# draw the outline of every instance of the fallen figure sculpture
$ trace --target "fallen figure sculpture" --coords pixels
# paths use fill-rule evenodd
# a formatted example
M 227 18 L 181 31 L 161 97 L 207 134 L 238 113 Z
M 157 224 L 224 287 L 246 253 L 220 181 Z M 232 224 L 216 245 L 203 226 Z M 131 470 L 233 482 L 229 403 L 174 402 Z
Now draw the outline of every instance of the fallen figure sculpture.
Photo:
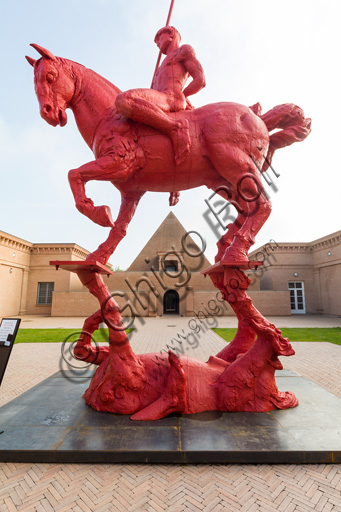
M 99 301 L 100 309 L 86 321 L 74 351 L 75 358 L 97 364 L 98 368 L 84 396 L 87 404 L 97 410 L 132 415 L 132 419 L 149 420 L 161 418 L 172 412 L 191 413 L 209 410 L 236 411 L 268 411 L 275 408 L 289 408 L 299 403 L 292 392 L 278 392 L 274 376 L 275 370 L 283 368 L 277 356 L 295 354 L 288 339 L 282 337 L 281 332 L 259 313 L 246 293 L 250 280 L 242 270 L 256 267 L 260 262 L 249 262 L 247 254 L 259 231 L 271 212 L 271 204 L 263 189 L 261 175 L 269 166 L 275 150 L 306 138 L 311 128 L 311 120 L 305 118 L 302 110 L 294 104 L 282 104 L 262 115 L 258 104 L 250 108 L 236 103 L 219 103 L 168 114 L 189 128 L 190 151 L 185 161 L 176 162 L 172 142 L 166 135 L 147 125 L 133 121 L 118 112 L 115 103 L 120 90 L 101 76 L 79 64 L 56 56 L 38 45 L 32 45 L 42 56 L 37 60 L 27 57 L 34 70 L 35 87 L 42 118 L 53 126 L 63 126 L 67 123 L 66 108 L 72 108 L 80 132 L 95 156 L 95 160 L 69 172 L 69 180 L 78 210 L 99 225 L 111 228 L 108 239 L 75 270 L 80 280 Z M 106 264 L 125 234 L 139 201 L 146 191 L 170 193 L 174 205 L 180 191 L 203 185 L 214 190 L 236 207 L 239 215 L 219 241 L 215 265 L 205 271 L 238 316 L 238 331 L 233 341 L 223 350 L 205 363 L 189 357 L 177 357 L 172 351 L 156 371 L 155 354 L 136 355 L 132 350 L 122 322 L 119 307 L 102 279 Z M 85 184 L 92 179 L 111 182 L 121 193 L 121 208 L 114 223 L 108 206 L 97 206 L 85 195 Z M 109 327 L 109 347 L 94 347 L 91 342 L 93 332 L 103 320 Z

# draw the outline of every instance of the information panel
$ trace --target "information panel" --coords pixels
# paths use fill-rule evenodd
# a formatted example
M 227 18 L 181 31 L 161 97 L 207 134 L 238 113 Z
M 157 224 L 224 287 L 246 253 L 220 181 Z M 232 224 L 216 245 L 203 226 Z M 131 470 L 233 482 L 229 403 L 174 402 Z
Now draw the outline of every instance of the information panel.
M 17 334 L 21 319 L 3 318 L 0 325 L 0 385 L 1 385 L 10 356 L 14 343 Z

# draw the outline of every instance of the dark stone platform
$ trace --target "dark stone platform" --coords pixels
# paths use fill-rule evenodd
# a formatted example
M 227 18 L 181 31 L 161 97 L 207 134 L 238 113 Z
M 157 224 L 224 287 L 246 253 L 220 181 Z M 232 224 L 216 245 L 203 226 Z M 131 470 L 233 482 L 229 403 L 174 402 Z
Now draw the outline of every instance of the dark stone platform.
M 139 463 L 268 463 L 276 464 L 297 463 L 341 463 L 341 399 L 291 370 L 278 371 L 276 378 L 279 389 L 293 391 L 299 399 L 300 405 L 294 409 L 273 411 L 266 413 L 234 413 L 208 412 L 190 415 L 173 415 L 157 421 L 143 422 L 134 422 L 126 416 L 97 412 L 85 405 L 82 395 L 88 386 L 92 371 L 77 377 L 72 372 L 58 372 L 0 409 L 0 431 L 4 431 L 0 436 L 0 461 L 4 462 Z

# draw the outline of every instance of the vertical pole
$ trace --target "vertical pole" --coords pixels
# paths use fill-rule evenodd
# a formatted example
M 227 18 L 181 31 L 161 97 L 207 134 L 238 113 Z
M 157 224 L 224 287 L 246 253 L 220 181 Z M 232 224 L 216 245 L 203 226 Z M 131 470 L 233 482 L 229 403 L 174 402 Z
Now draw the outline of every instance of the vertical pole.
M 154 72 L 152 80 L 151 87 L 152 87 L 155 76 L 156 73 L 159 67 L 162 53 L 160 49 L 158 56 Z M 169 26 L 172 13 L 175 0 L 171 0 L 171 3 L 167 18 L 166 25 L 164 26 Z
M 172 14 L 174 3 L 175 0 L 171 0 L 171 3 L 167 19 L 166 24 L 165 26 L 169 26 L 170 22 L 170 19 Z

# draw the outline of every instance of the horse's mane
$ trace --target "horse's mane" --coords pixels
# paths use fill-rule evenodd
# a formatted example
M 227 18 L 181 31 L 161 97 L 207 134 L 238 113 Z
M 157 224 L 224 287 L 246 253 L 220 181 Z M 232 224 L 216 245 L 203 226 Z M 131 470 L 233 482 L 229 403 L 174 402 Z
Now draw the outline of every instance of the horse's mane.
M 85 74 L 90 75 L 91 80 L 98 82 L 103 84 L 103 87 L 108 87 L 112 89 L 116 96 L 118 94 L 122 91 L 108 80 L 91 69 L 87 68 L 83 65 L 71 60 L 59 57 L 56 57 L 58 61 L 62 65 L 64 70 L 69 73 L 71 77 L 75 79 L 79 78 L 79 74 Z

